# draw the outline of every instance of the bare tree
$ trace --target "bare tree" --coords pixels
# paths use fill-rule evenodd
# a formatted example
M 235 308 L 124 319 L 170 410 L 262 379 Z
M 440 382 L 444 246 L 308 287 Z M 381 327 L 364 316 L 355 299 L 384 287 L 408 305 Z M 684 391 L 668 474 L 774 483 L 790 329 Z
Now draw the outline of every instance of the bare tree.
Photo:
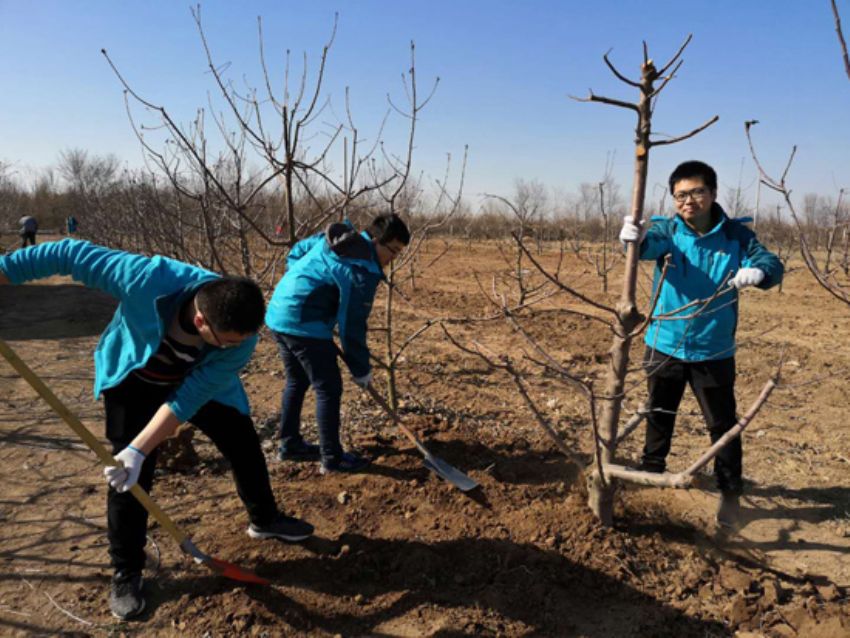
M 591 93 L 584 101 L 597 102 L 630 110 L 637 115 L 635 164 L 631 211 L 634 224 L 642 224 L 650 151 L 652 147 L 672 144 L 694 136 L 718 120 L 716 115 L 700 126 L 683 135 L 665 139 L 652 139 L 652 117 L 655 101 L 682 65 L 681 55 L 693 36 L 688 36 L 674 56 L 658 70 L 650 56 L 645 42 L 640 81 L 636 81 L 628 78 L 615 68 L 606 53 L 604 62 L 618 79 L 639 91 L 638 103 L 632 103 Z M 607 372 L 603 399 L 601 403 L 599 434 L 604 443 L 599 450 L 599 467 L 612 463 L 618 432 L 618 425 L 629 361 L 629 351 L 634 332 L 645 319 L 636 306 L 636 295 L 638 248 L 635 243 L 629 243 L 626 254 L 626 264 L 621 297 L 616 307 L 613 342 L 610 351 L 611 360 Z M 591 476 L 589 483 L 589 506 L 605 525 L 612 525 L 614 485 L 605 478 L 603 472 L 596 470 Z
M 500 214 L 512 221 L 512 233 L 521 237 L 530 237 L 535 238 L 539 236 L 539 225 L 542 220 L 548 198 L 545 187 L 537 181 L 529 181 L 517 179 L 514 185 L 514 194 L 510 199 L 499 195 L 485 194 L 486 199 L 496 203 Z M 531 281 L 523 262 L 524 258 L 521 252 L 499 246 L 502 257 L 511 269 L 508 277 L 516 283 L 519 294 L 518 304 L 522 304 L 539 290 L 541 283 Z M 538 255 L 541 251 L 541 243 L 537 241 Z
M 423 261 L 427 241 L 431 236 L 447 226 L 461 207 L 468 149 L 464 149 L 456 191 L 451 192 L 447 189 L 451 168 L 451 155 L 447 158 L 445 174 L 441 180 L 435 180 L 436 194 L 431 209 L 414 232 L 409 246 L 400 259 L 393 262 L 387 275 L 387 289 L 384 301 L 383 325 L 379 327 L 369 327 L 383 332 L 383 356 L 376 361 L 386 373 L 388 403 L 394 410 L 398 410 L 398 397 L 397 375 L 399 363 L 408 347 L 425 334 L 437 322 L 432 318 L 405 335 L 400 334 L 394 320 L 395 308 L 398 297 L 415 308 L 415 301 L 401 292 L 407 283 L 412 286 L 416 279 L 420 277 L 448 251 L 448 245 Z M 389 202 L 391 209 L 399 202 L 396 198 Z M 408 200 L 407 205 L 413 205 L 414 201 Z
M 647 312 L 638 311 L 638 246 L 633 241 L 628 244 L 622 292 L 616 305 L 595 299 L 580 288 L 570 272 L 561 273 L 560 260 L 554 269 L 535 257 L 518 231 L 513 235 L 517 248 L 545 283 L 533 299 L 526 298 L 524 305 L 516 302 L 522 297 L 501 291 L 494 280 L 491 291 L 482 290 L 494 308 L 494 314 L 503 317 L 523 341 L 518 354 L 495 351 L 476 338 L 470 345 L 462 344 L 454 333 L 445 327 L 447 336 L 456 346 L 486 362 L 489 367 L 509 374 L 535 420 L 563 453 L 572 458 L 576 455 L 561 438 L 530 391 L 530 383 L 536 371 L 548 380 L 554 379 L 585 397 L 587 408 L 586 418 L 593 430 L 594 461 L 589 468 L 588 493 L 590 507 L 604 525 L 612 525 L 615 478 L 682 488 L 691 482 L 693 473 L 743 430 L 760 408 L 778 382 L 778 373 L 771 379 L 737 428 L 718 445 L 709 449 L 690 468 L 679 474 L 666 474 L 649 479 L 643 473 L 616 465 L 614 459 L 619 445 L 637 426 L 647 414 L 646 406 L 640 406 L 620 431 L 619 420 L 625 396 L 646 382 L 646 370 L 629 368 L 630 345 L 648 328 L 650 322 L 681 321 L 688 328 L 701 316 L 737 302 L 735 288 L 729 284 L 730 274 L 708 298 L 694 300 L 681 308 L 656 313 L 656 304 L 670 265 L 670 257 L 666 259 L 648 301 Z M 640 80 L 631 80 L 617 70 L 605 54 L 604 61 L 616 77 L 640 93 L 636 103 L 591 94 L 584 100 L 617 106 L 634 112 L 637 117 L 635 168 L 631 213 L 635 225 L 642 223 L 650 149 L 654 147 L 672 144 L 692 137 L 716 121 L 716 116 L 684 135 L 660 139 L 652 131 L 652 116 L 657 98 L 681 66 L 680 56 L 690 41 L 690 35 L 669 62 L 658 70 L 650 58 L 645 44 Z M 577 367 L 572 356 L 564 362 L 552 355 L 540 336 L 525 328 L 526 320 L 541 312 L 580 318 L 589 325 L 604 326 L 612 334 L 612 344 L 606 355 L 598 358 L 604 365 L 599 378 Z M 557 308 L 536 309 L 537 299 L 564 300 Z M 642 370 L 639 381 L 628 377 Z
M 384 120 L 366 146 L 353 118 L 348 87 L 345 91 L 341 120 L 334 122 L 330 95 L 325 91 L 325 70 L 335 38 L 337 21 L 320 53 L 316 72 L 309 74 L 306 53 L 300 74 L 291 73 L 291 54 L 286 50 L 283 82 L 273 80 L 265 51 L 262 21 L 258 19 L 259 60 L 263 86 L 239 88 L 229 77 L 229 65 L 217 61 L 204 32 L 199 6 L 191 10 L 217 93 L 217 102 L 210 98 L 209 108 L 199 108 L 190 124 L 181 126 L 167 108 L 157 104 L 136 92 L 104 50 L 104 55 L 124 88 L 130 121 L 144 150 L 153 184 L 171 189 L 171 196 L 158 199 L 158 203 L 179 203 L 181 209 L 170 228 L 158 227 L 158 232 L 182 237 L 172 244 L 203 265 L 221 272 L 237 271 L 263 282 L 273 281 L 284 252 L 298 240 L 313 233 L 332 219 L 344 217 L 358 201 L 381 189 L 393 202 L 401 196 L 410 175 L 417 118 L 436 88 L 438 80 L 424 98 L 414 93 L 408 110 L 397 109 L 390 98 Z M 395 155 L 383 146 L 383 127 L 392 110 L 407 119 L 410 130 L 404 152 Z M 157 125 L 137 124 L 132 106 L 141 107 L 158 119 Z M 407 89 L 416 84 L 412 44 Z M 158 146 L 152 138 L 165 138 Z

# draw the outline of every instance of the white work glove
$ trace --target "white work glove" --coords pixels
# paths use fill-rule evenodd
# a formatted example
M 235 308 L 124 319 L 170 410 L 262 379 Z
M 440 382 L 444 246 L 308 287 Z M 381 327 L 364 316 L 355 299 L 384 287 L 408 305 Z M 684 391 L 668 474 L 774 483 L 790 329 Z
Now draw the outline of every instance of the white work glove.
M 646 232 L 643 219 L 639 225 L 634 223 L 631 215 L 627 215 L 624 219 L 623 225 L 619 235 L 619 241 L 625 245 L 628 242 L 635 242 L 640 244 Z
M 744 267 L 739 269 L 732 279 L 730 280 L 730 284 L 739 289 L 749 286 L 755 286 L 762 282 L 765 277 L 765 273 L 761 269 Z
M 365 389 L 370 385 L 372 378 L 372 372 L 370 369 L 365 375 L 358 377 L 353 377 L 353 380 L 360 388 Z
M 124 466 L 109 466 L 105 467 L 103 473 L 107 480 L 108 484 L 120 493 L 128 491 L 131 487 L 137 483 L 142 466 L 145 459 L 146 455 L 139 450 L 129 445 L 123 450 L 114 456 L 115 460 L 120 461 Z

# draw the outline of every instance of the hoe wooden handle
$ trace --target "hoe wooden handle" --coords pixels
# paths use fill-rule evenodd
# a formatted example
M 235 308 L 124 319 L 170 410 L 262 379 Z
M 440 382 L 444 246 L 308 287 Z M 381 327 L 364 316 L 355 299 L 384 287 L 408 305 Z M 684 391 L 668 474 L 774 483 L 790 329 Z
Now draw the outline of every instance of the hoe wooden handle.
M 63 403 L 37 375 L 24 363 L 4 340 L 0 339 L 0 353 L 18 373 L 88 446 L 98 457 L 104 465 L 110 465 L 114 466 L 117 462 L 105 447 Z M 130 491 L 157 522 L 181 545 L 187 537 L 173 522 L 170 518 L 142 488 L 136 484 L 131 487 Z

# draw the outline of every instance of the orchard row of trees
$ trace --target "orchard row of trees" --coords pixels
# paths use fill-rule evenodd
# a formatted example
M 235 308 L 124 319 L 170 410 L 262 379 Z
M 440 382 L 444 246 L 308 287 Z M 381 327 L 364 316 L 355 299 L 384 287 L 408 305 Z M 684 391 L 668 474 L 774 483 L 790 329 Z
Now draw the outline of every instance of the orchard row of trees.
M 0 163 L 0 232 L 13 232 L 21 215 L 35 216 L 43 229 L 62 229 L 69 214 L 80 220 L 86 238 L 122 248 L 205 262 L 205 255 L 194 255 L 186 236 L 212 222 L 207 232 L 217 241 L 239 234 L 239 223 L 230 223 L 223 204 L 217 215 L 174 187 L 154 172 L 124 169 L 115 156 L 97 156 L 79 148 L 61 152 L 57 164 L 25 180 L 11 164 Z M 438 207 L 434 202 L 446 194 L 438 186 L 427 193 L 421 182 L 407 188 L 403 202 L 395 207 L 417 230 L 438 220 L 442 222 L 431 234 L 470 240 L 506 239 L 515 231 L 542 241 L 564 241 L 575 253 L 584 250 L 589 243 L 614 242 L 626 209 L 619 185 L 609 175 L 596 184 L 582 183 L 575 193 L 554 192 L 536 181 L 516 180 L 511 196 L 484 195 L 476 206 L 464 199 L 457 202 L 444 196 Z M 830 248 L 836 256 L 832 260 L 846 268 L 850 199 L 842 189 L 836 196 L 806 193 L 798 207 L 798 216 L 815 250 Z M 740 187 L 729 187 L 723 206 L 734 215 L 752 217 L 760 235 L 783 255 L 790 255 L 796 243 L 796 231 L 787 206 L 781 204 L 757 210 Z M 285 190 L 278 184 L 271 184 L 255 198 L 253 222 L 271 245 L 288 246 Z M 351 203 L 340 213 L 360 225 L 389 206 L 378 194 L 370 191 Z M 297 187 L 292 200 L 305 219 L 326 221 L 327 203 Z M 672 214 L 665 191 L 651 206 L 651 214 Z M 311 232 L 319 226 L 307 224 Z M 229 266 L 239 271 L 238 263 Z

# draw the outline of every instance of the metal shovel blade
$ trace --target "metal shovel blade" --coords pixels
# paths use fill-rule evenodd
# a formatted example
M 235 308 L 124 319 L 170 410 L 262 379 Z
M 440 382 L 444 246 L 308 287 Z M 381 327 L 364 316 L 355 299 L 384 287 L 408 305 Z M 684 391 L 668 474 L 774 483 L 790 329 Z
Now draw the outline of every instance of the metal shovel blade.
M 225 577 L 241 582 L 264 585 L 269 585 L 270 581 L 249 570 L 234 564 L 208 555 L 198 549 L 187 536 L 180 544 L 181 550 L 192 557 L 196 563 L 203 564 L 213 571 Z
M 478 487 L 478 483 L 470 477 L 451 465 L 439 458 L 429 453 L 424 457 L 423 464 L 430 470 L 445 480 L 451 483 L 459 489 L 464 492 L 472 490 Z
M 393 421 L 399 430 L 408 438 L 424 457 L 423 463 L 425 467 L 464 492 L 475 489 L 479 484 L 470 477 L 445 461 L 433 455 L 416 435 L 402 423 L 401 419 L 380 393 L 370 384 L 364 388 L 381 407 Z M 345 354 L 337 344 L 336 349 L 339 356 L 345 361 Z
M 381 395 L 369 384 L 367 391 L 392 419 L 398 428 L 414 445 L 424 457 L 423 465 L 430 470 L 462 491 L 466 492 L 478 487 L 478 483 L 470 477 L 445 461 L 433 455 L 412 431 L 404 425 L 398 415 Z

